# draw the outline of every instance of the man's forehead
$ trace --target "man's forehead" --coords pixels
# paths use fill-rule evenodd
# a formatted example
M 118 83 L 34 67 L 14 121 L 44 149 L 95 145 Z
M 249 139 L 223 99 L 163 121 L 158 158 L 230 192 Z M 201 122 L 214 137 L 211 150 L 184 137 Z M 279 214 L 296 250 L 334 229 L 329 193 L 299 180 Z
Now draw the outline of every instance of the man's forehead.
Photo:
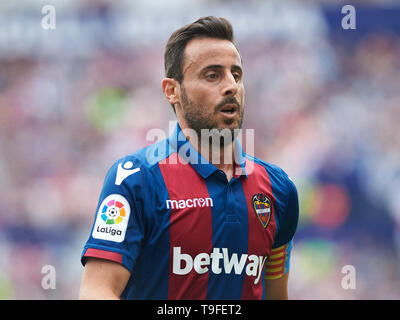
M 241 66 L 241 60 L 240 55 L 235 46 L 231 41 L 211 38 L 195 38 L 188 43 L 185 49 L 183 64 L 183 74 L 187 70 L 194 68 L 197 69 L 216 64 L 223 65 L 237 65 Z

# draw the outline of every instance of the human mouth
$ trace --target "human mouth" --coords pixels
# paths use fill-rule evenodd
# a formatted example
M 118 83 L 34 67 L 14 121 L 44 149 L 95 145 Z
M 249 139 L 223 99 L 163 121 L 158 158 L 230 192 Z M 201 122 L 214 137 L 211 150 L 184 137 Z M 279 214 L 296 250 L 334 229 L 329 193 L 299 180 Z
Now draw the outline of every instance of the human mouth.
M 238 110 L 238 106 L 235 104 L 225 104 L 220 110 L 220 111 L 224 116 L 228 118 L 232 118 L 236 116 Z

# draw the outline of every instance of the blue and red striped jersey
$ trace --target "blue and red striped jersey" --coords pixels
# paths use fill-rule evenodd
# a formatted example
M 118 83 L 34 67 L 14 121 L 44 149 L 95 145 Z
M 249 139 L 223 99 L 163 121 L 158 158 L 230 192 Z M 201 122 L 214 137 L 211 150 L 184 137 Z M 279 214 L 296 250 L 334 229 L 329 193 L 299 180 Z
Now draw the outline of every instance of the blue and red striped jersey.
M 239 142 L 235 139 L 235 174 L 229 182 L 225 173 L 204 159 L 186 139 L 178 125 L 169 138 L 142 149 L 117 161 L 107 173 L 100 196 L 90 236 L 83 249 L 81 261 L 84 266 L 87 257 L 96 257 L 118 262 L 131 272 L 131 277 L 120 298 L 129 299 L 265 299 L 265 278 L 277 278 L 288 272 L 292 240 L 296 230 L 299 212 L 297 191 L 294 184 L 283 170 L 276 166 L 247 155 L 241 147 Z

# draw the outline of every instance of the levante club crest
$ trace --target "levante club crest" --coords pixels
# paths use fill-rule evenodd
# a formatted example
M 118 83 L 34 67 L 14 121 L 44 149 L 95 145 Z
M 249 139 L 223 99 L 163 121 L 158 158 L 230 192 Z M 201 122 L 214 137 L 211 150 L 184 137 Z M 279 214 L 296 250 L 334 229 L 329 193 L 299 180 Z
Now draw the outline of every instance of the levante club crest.
M 265 229 L 268 225 L 270 221 L 271 217 L 272 209 L 272 204 L 270 200 L 267 196 L 262 193 L 259 193 L 252 196 L 252 204 L 256 215 L 259 220 L 264 228 Z

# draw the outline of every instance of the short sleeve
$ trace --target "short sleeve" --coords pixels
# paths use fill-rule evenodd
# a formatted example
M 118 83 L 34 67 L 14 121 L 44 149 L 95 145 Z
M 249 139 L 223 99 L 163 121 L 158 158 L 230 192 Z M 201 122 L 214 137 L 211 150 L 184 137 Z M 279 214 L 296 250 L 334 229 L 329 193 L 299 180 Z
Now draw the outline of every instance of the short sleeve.
M 87 257 L 95 257 L 113 261 L 121 264 L 130 271 L 133 269 L 136 259 L 139 254 L 144 232 L 142 212 L 140 205 L 140 195 L 138 186 L 142 185 L 140 167 L 133 159 L 124 158 L 113 165 L 106 175 L 99 199 L 94 219 L 89 238 L 84 247 L 81 257 L 81 263 L 85 265 Z
M 286 174 L 282 174 L 283 185 L 282 196 L 283 200 L 279 205 L 276 212 L 276 216 L 277 230 L 271 251 L 271 255 L 268 257 L 265 270 L 265 279 L 269 280 L 278 279 L 280 278 L 289 272 L 290 264 L 290 259 L 293 242 L 293 238 L 297 228 L 299 213 L 298 197 L 297 190 L 292 180 L 286 175 Z
M 274 241 L 273 248 L 278 248 L 290 242 L 293 238 L 297 228 L 299 215 L 299 210 L 298 195 L 296 187 L 292 180 L 289 178 L 287 178 L 287 184 L 286 201 L 282 204 L 277 213 L 277 218 L 278 222 L 277 227 L 277 232 Z

